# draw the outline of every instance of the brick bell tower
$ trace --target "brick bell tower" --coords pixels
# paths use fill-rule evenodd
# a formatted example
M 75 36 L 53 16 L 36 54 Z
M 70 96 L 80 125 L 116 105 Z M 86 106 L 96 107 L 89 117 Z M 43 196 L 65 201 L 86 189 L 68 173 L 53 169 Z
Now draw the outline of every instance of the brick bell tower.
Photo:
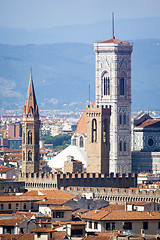
M 95 103 L 92 104 L 87 106 L 86 105 L 87 125 L 87 137 L 85 146 L 87 155 L 87 172 L 90 173 L 97 173 L 95 172 L 109 174 L 109 155 L 110 141 L 109 143 L 110 135 L 109 137 L 110 131 L 110 117 L 111 111 L 110 107 L 104 106 L 95 105 Z
M 28 89 L 26 100 L 23 113 L 22 126 L 22 174 L 25 173 L 32 173 L 39 172 L 39 132 L 40 124 L 38 106 L 36 100 L 36 98 L 34 88 L 32 77 L 32 72 L 30 75 L 30 79 Z

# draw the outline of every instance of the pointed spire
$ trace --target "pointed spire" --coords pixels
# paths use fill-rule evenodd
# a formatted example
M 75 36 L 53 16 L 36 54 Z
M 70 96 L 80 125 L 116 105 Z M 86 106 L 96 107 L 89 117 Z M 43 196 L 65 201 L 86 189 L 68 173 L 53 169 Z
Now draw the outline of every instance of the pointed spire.
M 24 113 L 28 118 L 29 113 L 31 115 L 29 116 L 33 116 L 35 117 L 39 115 L 38 111 L 38 107 L 35 94 L 33 82 L 32 75 L 32 68 L 30 74 L 30 79 L 28 89 L 26 100 L 24 108 Z

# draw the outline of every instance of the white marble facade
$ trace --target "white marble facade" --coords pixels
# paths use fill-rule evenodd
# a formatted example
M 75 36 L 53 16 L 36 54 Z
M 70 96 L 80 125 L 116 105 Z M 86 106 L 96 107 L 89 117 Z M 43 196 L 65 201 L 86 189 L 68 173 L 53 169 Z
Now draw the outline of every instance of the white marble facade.
M 109 41 L 97 43 L 94 44 L 94 48 L 96 55 L 96 104 L 103 105 L 110 105 L 111 107 L 110 139 L 110 172 L 119 173 L 126 173 L 131 172 L 131 56 L 133 45 L 127 42 L 121 42 L 115 39 L 109 42 Z

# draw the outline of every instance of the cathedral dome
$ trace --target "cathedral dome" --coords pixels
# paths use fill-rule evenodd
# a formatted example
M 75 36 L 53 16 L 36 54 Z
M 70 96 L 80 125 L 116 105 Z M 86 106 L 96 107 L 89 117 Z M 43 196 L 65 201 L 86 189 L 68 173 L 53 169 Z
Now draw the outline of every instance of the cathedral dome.
M 75 133 L 84 134 L 82 135 L 87 135 L 87 122 L 86 109 L 81 116 L 78 123 L 77 128 L 75 132 Z M 91 106 L 95 106 L 95 102 L 94 101 L 91 105 Z

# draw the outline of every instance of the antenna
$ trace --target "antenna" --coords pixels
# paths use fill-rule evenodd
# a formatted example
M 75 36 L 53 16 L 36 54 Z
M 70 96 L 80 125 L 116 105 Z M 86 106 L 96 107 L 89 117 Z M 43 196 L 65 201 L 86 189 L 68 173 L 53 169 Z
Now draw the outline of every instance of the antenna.
M 112 38 L 115 39 L 114 32 L 114 12 L 112 12 Z
M 90 83 L 89 85 L 89 106 L 90 104 Z

